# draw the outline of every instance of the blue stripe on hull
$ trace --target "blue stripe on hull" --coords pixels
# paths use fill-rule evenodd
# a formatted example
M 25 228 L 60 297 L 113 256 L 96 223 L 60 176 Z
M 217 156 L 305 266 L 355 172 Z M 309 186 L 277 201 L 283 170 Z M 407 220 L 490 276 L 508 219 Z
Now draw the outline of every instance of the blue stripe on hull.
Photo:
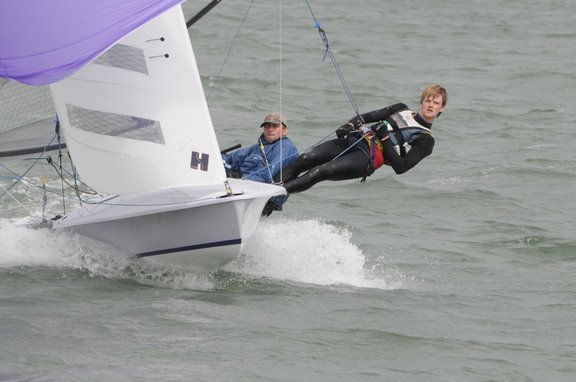
M 232 239 L 234 240 L 229 240 L 217 242 L 213 242 L 173 248 L 164 249 L 147 252 L 136 254 L 136 257 L 140 258 L 179 252 L 195 250 L 208 248 L 228 246 L 241 244 L 241 239 Z

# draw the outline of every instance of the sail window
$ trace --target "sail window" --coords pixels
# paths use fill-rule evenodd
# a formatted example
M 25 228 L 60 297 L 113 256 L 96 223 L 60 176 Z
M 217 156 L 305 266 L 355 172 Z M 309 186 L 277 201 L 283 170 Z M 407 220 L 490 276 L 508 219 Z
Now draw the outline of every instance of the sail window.
M 70 125 L 76 128 L 93 133 L 105 135 L 145 141 L 160 144 L 165 144 L 165 142 L 160 124 L 158 121 L 127 115 L 98 111 L 67 104 L 67 111 Z
M 33 153 L 38 153 L 60 147 L 64 147 L 63 144 L 58 145 L 55 132 L 56 114 L 48 86 L 28 86 L 15 81 L 0 78 L 0 135 L 0 158 Z
M 148 74 L 148 70 L 143 50 L 135 47 L 123 44 L 116 44 L 109 49 L 97 58 L 93 63 L 107 66 L 141 73 Z

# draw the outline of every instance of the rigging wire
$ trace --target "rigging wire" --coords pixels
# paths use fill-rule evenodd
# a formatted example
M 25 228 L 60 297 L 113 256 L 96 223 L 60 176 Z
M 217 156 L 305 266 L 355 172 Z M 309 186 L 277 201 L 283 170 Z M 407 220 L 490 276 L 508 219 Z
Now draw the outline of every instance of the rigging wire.
M 309 0 L 305 0 L 316 27 L 318 31 L 325 49 L 323 61 L 328 56 L 329 56 L 339 79 L 351 105 L 355 113 L 364 124 L 364 121 L 360 113 L 356 102 L 352 94 L 351 90 L 346 81 L 342 70 L 336 59 L 334 52 L 332 50 L 327 34 L 316 17 Z M 367 136 L 368 132 L 363 131 L 363 136 L 331 160 L 336 159 L 343 155 L 355 146 Z M 310 146 L 306 151 L 310 151 L 315 147 L 321 144 L 332 137 L 335 132 L 332 132 L 315 144 Z
M 283 60 L 282 53 L 282 30 L 283 32 L 282 23 L 282 0 L 278 0 L 278 9 L 279 39 L 279 98 L 279 111 L 282 115 L 283 111 L 283 101 L 282 97 L 283 93 L 282 82 L 283 77 L 282 64 Z M 284 137 L 283 133 L 281 133 L 280 140 L 280 158 L 279 173 L 281 181 L 283 178 L 283 143 L 282 141 Z M 270 175 L 271 182 L 274 182 L 270 169 L 268 171 Z M 280 129 L 285 129 L 281 124 Z
M 215 83 L 211 86 L 207 98 L 209 100 L 216 85 L 216 81 L 220 79 L 224 68 L 229 58 L 231 51 L 235 44 L 246 21 L 254 0 L 251 0 L 245 13 L 242 21 L 230 45 L 223 61 L 215 78 Z
M 33 214 L 32 213 L 31 209 L 30 209 L 21 203 L 15 196 L 10 193 L 8 189 L 2 185 L 0 183 L 0 188 L 1 186 L 3 190 L 4 188 L 4 194 L 3 192 L 2 196 L 6 194 L 12 198 L 16 203 L 26 210 L 31 214 Z
M 326 32 L 321 27 L 320 23 L 316 17 L 312 8 L 309 0 L 305 0 L 309 10 L 315 23 L 315 27 L 317 28 L 320 35 L 322 41 L 325 47 L 325 52 L 324 57 L 329 56 L 343 87 L 351 105 L 356 115 L 360 117 L 360 113 L 351 91 L 345 79 L 342 71 L 331 48 Z
M 62 198 L 62 205 L 65 206 L 65 201 L 66 197 L 64 189 L 64 184 L 75 190 L 77 198 L 82 203 L 80 193 L 95 195 L 99 194 L 91 190 L 89 191 L 80 189 L 76 172 L 74 167 L 72 174 L 65 169 L 63 165 L 61 149 L 66 147 L 60 138 L 58 122 L 57 124 L 55 134 L 43 148 L 42 153 L 33 159 L 33 163 L 28 167 L 24 173 L 18 174 L 0 162 L 0 166 L 13 175 L 14 182 L 7 188 L 0 184 L 3 191 L 0 195 L 0 199 L 6 195 L 10 196 L 13 199 L 23 208 L 31 212 L 31 210 L 18 201 L 10 191 L 20 182 L 24 182 L 42 190 L 44 195 L 43 216 L 47 200 L 46 193 L 51 193 L 58 195 Z M 41 180 L 41 185 L 36 184 L 25 177 L 29 172 L 40 163 L 41 160 L 46 160 L 49 165 L 51 165 L 61 180 L 61 186 L 59 191 L 53 190 L 46 187 L 47 182 L 44 177 Z M 47 149 L 53 150 L 53 144 L 56 139 L 58 150 L 58 166 L 54 162 L 50 156 L 46 156 Z M 70 184 L 64 177 L 65 172 L 74 178 L 74 185 Z M 70 157 L 70 162 L 72 162 Z
M 1 195 L 0 193 L 0 199 L 6 194 L 22 180 L 23 180 L 26 175 L 27 174 L 32 170 L 41 159 L 44 159 L 43 156 L 45 154 L 45 150 L 41 155 L 37 157 L 30 167 L 22 174 L 21 175 L 16 173 L 12 171 L 2 164 L 0 162 L 0 165 L 6 169 L 13 174 L 17 176 L 17 180 L 5 190 Z M 56 134 L 55 134 L 50 141 L 45 147 L 51 146 L 53 142 L 56 138 Z
M 58 144 L 61 148 L 61 146 L 60 124 L 59 119 L 57 115 L 55 130 Z M 65 215 L 66 211 L 66 205 L 64 195 L 65 194 L 64 187 L 64 181 L 63 177 L 61 177 L 62 181 L 61 180 L 62 200 L 63 212 Z M 63 170 L 62 153 L 61 149 L 59 147 L 58 153 L 60 171 L 62 172 Z
M 221 77 L 223 70 L 229 59 L 232 50 L 238 39 L 247 19 L 252 7 L 254 0 L 251 0 L 248 6 L 241 22 L 234 37 L 231 42 L 223 61 L 215 77 L 214 84 L 211 86 L 207 96 L 207 100 L 211 98 L 213 92 L 217 82 Z M 283 66 L 282 68 L 283 56 L 282 47 L 283 43 L 282 38 L 282 0 L 278 0 L 278 18 L 279 32 L 278 36 L 279 72 L 279 112 L 283 114 Z M 283 162 L 281 159 L 280 164 L 280 175 L 282 178 L 283 166 Z M 269 164 L 264 151 L 263 154 L 267 163 L 266 167 L 270 173 Z M 283 144 L 280 147 L 280 157 L 283 158 Z M 284 137 L 282 135 L 280 139 L 281 141 Z
M 278 23 L 279 27 L 278 38 L 279 63 L 279 110 L 282 114 L 283 98 L 282 100 L 283 90 L 283 65 L 282 67 L 283 59 L 282 50 L 283 46 L 282 35 L 283 30 L 282 17 L 282 0 L 278 0 Z
M 271 182 L 273 182 L 273 178 L 272 173 L 270 167 L 271 167 L 267 157 L 264 145 L 261 138 L 258 139 L 260 149 L 263 155 L 265 164 L 265 169 L 267 169 L 269 178 L 270 178 Z M 282 145 L 281 147 L 281 152 L 282 150 Z M 282 159 L 282 154 L 281 157 Z M 257 171 L 258 172 L 261 170 Z
M 325 60 L 326 56 L 330 57 L 333 66 L 355 114 L 362 120 L 357 104 L 353 96 L 350 88 L 345 78 L 342 70 L 336 59 L 334 52 L 332 50 L 327 34 L 321 25 L 313 10 L 309 0 L 305 0 L 307 6 L 314 21 L 316 27 L 320 35 L 325 51 L 323 60 Z M 282 112 L 282 98 L 283 92 L 282 85 L 282 43 L 282 0 L 279 0 L 278 4 L 279 14 L 278 22 L 279 28 L 279 94 L 280 112 Z M 223 63 L 217 76 L 218 79 L 222 73 L 222 69 L 228 59 L 230 52 L 238 37 L 241 29 L 244 25 L 253 3 L 253 0 L 250 3 L 245 15 L 236 35 L 233 40 Z M 321 144 L 331 138 L 335 132 L 330 132 L 329 134 L 303 151 L 306 152 Z M 283 179 L 283 161 L 281 158 L 280 163 L 280 179 Z M 336 158 L 342 155 L 350 149 L 341 152 Z M 281 145 L 280 157 L 283 158 L 282 147 Z M 211 87 L 210 95 L 213 89 Z M 268 162 L 266 168 L 268 168 Z
M 316 27 L 318 31 L 325 49 L 324 59 L 329 56 L 340 81 L 352 107 L 356 115 L 360 116 L 358 108 L 351 91 L 344 77 L 343 71 L 340 67 L 332 50 L 327 34 L 316 17 L 309 0 L 305 0 Z M 280 112 L 282 112 L 283 100 L 283 84 L 282 79 L 283 73 L 282 62 L 283 58 L 282 45 L 283 44 L 282 37 L 282 0 L 278 1 L 278 17 L 279 33 L 278 37 L 279 47 L 279 104 Z M 216 76 L 216 81 L 221 77 L 223 70 L 229 59 L 232 50 L 237 40 L 251 10 L 254 0 L 251 0 L 245 13 L 241 23 L 229 47 L 222 63 Z M 78 194 L 79 192 L 90 193 L 90 192 L 79 190 L 78 185 L 72 185 L 65 180 L 63 176 L 62 165 L 62 158 L 60 153 L 59 159 L 60 165 L 60 172 L 52 162 L 51 164 L 59 175 L 62 181 L 62 195 L 64 199 L 64 183 L 76 191 L 78 198 L 82 202 Z M 0 196 L 0 198 L 10 191 L 9 190 L 25 176 L 38 161 L 38 159 L 16 182 L 7 189 L 3 187 L 4 191 Z M 306 150 L 307 151 L 329 139 L 335 133 L 331 133 Z M 216 83 L 210 87 L 208 97 L 210 99 Z M 280 159 L 280 175 L 282 179 L 283 161 Z M 60 136 L 57 134 L 58 143 L 60 144 Z M 267 164 L 268 171 L 270 171 L 268 162 Z M 337 156 L 341 156 L 346 150 Z M 76 182 L 76 175 L 73 180 Z M 281 150 L 281 159 L 283 157 Z M 63 200 L 64 210 L 65 205 Z
M 81 189 L 78 185 L 78 179 L 75 167 L 74 167 L 72 163 L 72 175 L 61 167 L 62 166 L 57 166 L 51 158 L 52 157 L 47 157 L 47 161 L 53 168 L 57 174 L 60 178 L 62 183 L 66 184 L 70 189 L 74 190 L 81 205 L 82 200 L 79 194 L 81 193 L 91 195 L 97 195 L 98 193 L 92 190 L 85 190 Z M 65 170 L 73 179 L 75 184 L 71 184 L 71 183 L 65 179 L 64 174 Z M 69 156 L 71 161 L 70 154 Z

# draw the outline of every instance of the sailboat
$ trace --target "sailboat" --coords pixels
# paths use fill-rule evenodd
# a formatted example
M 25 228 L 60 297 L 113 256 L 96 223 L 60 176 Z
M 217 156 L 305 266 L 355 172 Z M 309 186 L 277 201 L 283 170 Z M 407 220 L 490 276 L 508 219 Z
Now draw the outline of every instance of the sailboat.
M 258 224 L 263 207 L 271 197 L 285 194 L 285 189 L 274 185 L 236 179 L 227 179 L 180 2 L 176 0 L 62 0 L 47 2 L 35 0 L 2 3 L 0 7 L 0 36 L 3 41 L 0 50 L 0 76 L 32 85 L 49 85 L 54 104 L 67 147 L 82 181 L 101 194 L 114 195 L 94 204 L 85 204 L 77 210 L 51 221 L 51 228 L 68 230 L 111 244 L 122 253 L 166 265 L 212 271 L 235 259 Z

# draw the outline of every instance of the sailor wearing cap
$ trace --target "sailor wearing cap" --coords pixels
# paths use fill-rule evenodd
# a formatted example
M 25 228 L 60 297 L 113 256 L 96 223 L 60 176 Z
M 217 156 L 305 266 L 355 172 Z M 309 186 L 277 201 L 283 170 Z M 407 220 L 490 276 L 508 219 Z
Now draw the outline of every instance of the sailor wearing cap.
M 241 149 L 228 153 L 222 155 L 228 176 L 267 183 L 273 183 L 273 178 L 280 174 L 280 170 L 292 162 L 298 155 L 298 150 L 292 142 L 287 136 L 288 131 L 287 118 L 282 114 L 278 112 L 273 112 L 266 115 L 260 126 L 263 130 L 259 138 L 257 143 L 249 147 Z M 286 198 L 280 197 L 273 210 L 281 210 L 284 202 Z

